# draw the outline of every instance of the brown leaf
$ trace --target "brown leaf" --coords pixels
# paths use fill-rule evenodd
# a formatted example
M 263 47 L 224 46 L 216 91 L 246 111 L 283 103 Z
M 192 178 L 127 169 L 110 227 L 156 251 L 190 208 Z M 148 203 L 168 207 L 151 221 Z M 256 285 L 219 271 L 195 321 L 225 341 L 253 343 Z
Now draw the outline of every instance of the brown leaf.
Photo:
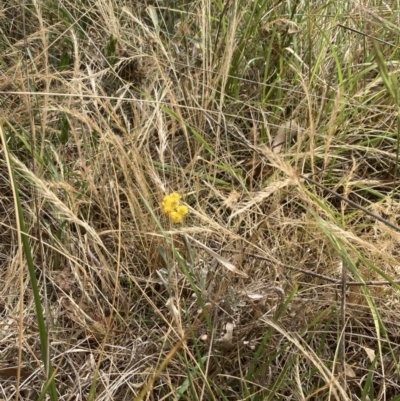
M 17 377 L 18 367 L 14 366 L 12 367 L 0 367 L 0 377 Z M 25 378 L 29 376 L 31 373 L 31 372 L 28 368 L 24 367 L 22 367 L 21 366 L 20 371 L 21 378 Z
M 282 149 L 282 147 L 286 144 L 289 139 L 289 142 L 291 138 L 295 138 L 297 135 L 299 127 L 298 126 L 295 121 L 287 121 L 287 122 L 279 126 L 277 134 L 273 140 L 271 146 L 273 152 L 275 153 L 279 153 Z
M 345 366 L 345 375 L 349 378 L 355 378 L 356 376 L 355 372 L 354 371 L 351 366 L 346 363 Z
M 375 359 L 375 350 L 365 347 L 363 347 L 365 351 L 367 353 L 368 359 L 369 357 L 371 364 Z

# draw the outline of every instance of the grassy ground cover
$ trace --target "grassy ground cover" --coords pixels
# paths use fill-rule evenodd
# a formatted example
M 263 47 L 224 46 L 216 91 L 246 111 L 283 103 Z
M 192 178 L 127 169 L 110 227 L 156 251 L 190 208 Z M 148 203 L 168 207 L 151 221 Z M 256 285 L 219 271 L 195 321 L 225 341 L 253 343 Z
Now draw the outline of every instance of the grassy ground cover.
M 0 4 L 0 264 L 0 400 L 160 400 L 399 400 L 400 236 L 398 166 L 400 121 L 399 117 L 400 3 L 377 0 L 348 1 L 186 0 L 95 1 L 4 0 Z

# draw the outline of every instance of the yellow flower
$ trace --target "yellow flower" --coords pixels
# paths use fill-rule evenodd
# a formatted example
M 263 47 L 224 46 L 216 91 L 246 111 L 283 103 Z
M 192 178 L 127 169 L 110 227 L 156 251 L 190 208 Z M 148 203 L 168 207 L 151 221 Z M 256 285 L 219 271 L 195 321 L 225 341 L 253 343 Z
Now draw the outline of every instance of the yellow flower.
M 178 207 L 180 198 L 179 194 L 175 193 L 172 193 L 172 194 L 165 196 L 162 202 L 162 205 L 163 211 L 165 214 L 169 214 L 174 211 L 174 209 Z
M 174 223 L 178 223 L 182 222 L 183 218 L 183 216 L 177 212 L 175 211 L 174 211 L 169 215 L 171 219 Z
M 180 195 L 177 193 L 173 193 L 165 196 L 162 202 L 162 209 L 164 213 L 168 215 L 174 223 L 178 223 L 182 222 L 183 218 L 188 214 L 188 209 L 185 205 L 180 205 Z
M 187 207 L 183 205 L 179 205 L 176 209 L 176 212 L 183 217 L 188 214 L 188 209 Z

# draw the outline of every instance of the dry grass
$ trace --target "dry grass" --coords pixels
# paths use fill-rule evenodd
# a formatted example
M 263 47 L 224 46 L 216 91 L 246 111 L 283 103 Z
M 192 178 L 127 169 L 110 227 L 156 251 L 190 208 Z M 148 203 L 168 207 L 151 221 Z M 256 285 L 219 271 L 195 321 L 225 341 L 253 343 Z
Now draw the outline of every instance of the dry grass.
M 41 400 L 47 391 L 46 362 L 42 358 L 35 302 L 20 237 L 21 229 L 15 210 L 15 190 L 20 196 L 47 325 L 48 345 L 59 400 L 396 400 L 399 393 L 399 327 L 400 303 L 398 277 L 399 232 L 334 195 L 333 191 L 397 226 L 400 205 L 397 171 L 399 137 L 398 62 L 399 4 L 367 1 L 313 2 L 221 1 L 127 2 L 88 1 L 55 3 L 44 0 L 25 5 L 15 0 L 7 0 L 0 5 L 0 126 L 4 141 L 0 161 L 1 209 L 0 244 L 0 399 Z M 163 196 L 178 191 L 190 211 L 183 224 L 173 225 L 160 209 Z M 9 170 L 14 172 L 17 188 L 13 187 Z

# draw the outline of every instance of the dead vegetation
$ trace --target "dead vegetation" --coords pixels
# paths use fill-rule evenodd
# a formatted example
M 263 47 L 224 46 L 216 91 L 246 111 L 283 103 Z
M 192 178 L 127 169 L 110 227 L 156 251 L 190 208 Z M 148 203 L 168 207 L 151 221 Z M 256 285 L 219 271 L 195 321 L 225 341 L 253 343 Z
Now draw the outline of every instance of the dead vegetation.
M 0 163 L 0 333 L 0 399 L 38 400 L 48 391 L 48 361 L 44 360 L 32 278 L 28 272 L 15 193 L 19 194 L 46 323 L 48 351 L 58 396 L 50 392 L 52 400 L 396 400 L 399 393 L 399 317 L 398 250 L 399 245 L 398 144 L 398 7 L 380 2 L 279 2 L 272 6 L 269 1 L 175 1 L 173 7 L 157 1 L 133 3 L 97 1 L 53 3 L 43 0 L 28 5 L 12 0 L 0 4 L 0 132 L 2 143 Z M 177 191 L 190 211 L 182 224 L 173 224 L 160 210 L 164 195 Z M 355 203 L 382 219 L 364 213 Z

